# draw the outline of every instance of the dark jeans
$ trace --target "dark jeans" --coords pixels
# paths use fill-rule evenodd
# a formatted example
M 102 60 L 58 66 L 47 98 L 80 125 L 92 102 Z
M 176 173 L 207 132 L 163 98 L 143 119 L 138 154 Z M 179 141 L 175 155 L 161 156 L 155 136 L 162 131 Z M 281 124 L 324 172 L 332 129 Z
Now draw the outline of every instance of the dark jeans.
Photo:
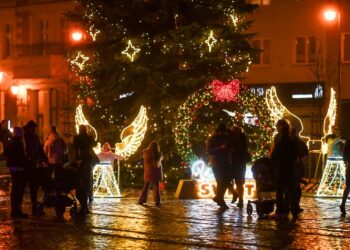
M 10 172 L 11 176 L 12 185 L 11 190 L 11 213 L 13 214 L 20 213 L 22 210 L 21 205 L 22 207 L 23 196 L 25 188 L 26 180 L 25 172 L 23 171 L 19 171 L 15 172 Z
M 91 164 L 89 163 L 83 163 L 80 170 L 79 174 L 80 176 L 79 187 L 77 191 L 77 198 L 79 201 L 83 210 L 88 208 L 87 207 L 88 199 L 92 189 L 92 171 Z
M 224 197 L 225 194 L 231 181 L 228 173 L 225 173 L 222 169 L 214 168 L 213 169 L 214 176 L 215 178 L 217 183 L 217 187 L 216 194 L 214 198 L 217 202 L 220 205 L 225 204 Z
M 239 198 L 239 202 L 242 203 L 243 201 L 244 189 L 244 185 L 245 181 L 244 179 L 240 179 L 234 178 L 232 182 L 232 187 L 230 188 L 229 188 L 233 195 L 233 197 L 237 197 Z M 236 189 L 234 189 L 234 184 L 236 184 Z M 229 185 L 230 187 L 231 185 L 231 184 Z
M 161 201 L 160 198 L 160 192 L 159 181 L 155 181 L 157 182 L 152 182 L 153 186 L 153 194 L 154 202 L 157 204 L 155 205 L 159 205 Z M 139 203 L 146 203 L 147 201 L 148 193 L 151 182 L 145 182 L 144 185 L 144 187 L 139 199 Z
M 297 186 L 300 183 L 297 183 L 291 180 L 284 180 L 286 181 L 281 180 L 277 183 L 276 190 L 276 213 L 279 214 L 284 214 L 290 208 L 293 215 L 297 215 L 300 212 L 299 209 L 298 194 L 297 196 L 298 191 Z
M 346 170 L 346 185 L 344 190 L 343 193 L 342 201 L 341 206 L 345 206 L 346 202 L 347 199 L 350 191 L 350 170 L 349 163 L 347 163 Z

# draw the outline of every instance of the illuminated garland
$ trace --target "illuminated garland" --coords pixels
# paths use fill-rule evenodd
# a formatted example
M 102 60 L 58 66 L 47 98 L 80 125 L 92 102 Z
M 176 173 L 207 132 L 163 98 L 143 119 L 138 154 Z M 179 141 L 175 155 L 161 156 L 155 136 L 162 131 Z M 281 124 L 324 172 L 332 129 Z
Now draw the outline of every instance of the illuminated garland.
M 132 123 L 132 124 L 123 129 L 123 130 L 120 137 L 122 141 L 121 143 L 117 143 L 115 146 L 115 153 L 126 158 L 130 157 L 130 156 L 136 152 L 142 141 L 144 137 L 145 133 L 147 129 L 147 122 L 148 120 L 145 107 L 141 106 L 139 113 L 135 119 Z
M 239 94 L 237 102 L 231 102 L 229 103 L 235 111 L 235 115 L 230 120 L 231 124 L 226 124 L 230 126 L 235 125 L 242 126 L 248 138 L 248 146 L 251 152 L 253 160 L 267 155 L 273 135 L 274 127 L 274 123 L 270 116 L 270 114 L 263 98 L 254 94 L 250 91 L 243 88 Z M 203 138 L 208 138 L 211 134 L 212 131 L 208 131 L 206 128 L 210 127 L 211 128 L 215 127 L 219 121 L 210 120 L 210 124 L 201 124 L 197 126 L 194 126 L 194 122 L 198 111 L 204 108 L 208 109 L 208 117 L 211 117 L 213 112 L 222 112 L 222 110 L 215 110 L 213 106 L 215 104 L 212 89 L 212 85 L 208 85 L 188 97 L 184 104 L 181 105 L 178 110 L 176 122 L 174 130 L 175 134 L 175 140 L 177 149 L 182 159 L 187 162 L 197 161 L 198 157 L 192 150 L 192 142 L 193 138 L 190 134 L 202 133 Z M 253 124 L 244 120 L 246 114 L 254 114 Z

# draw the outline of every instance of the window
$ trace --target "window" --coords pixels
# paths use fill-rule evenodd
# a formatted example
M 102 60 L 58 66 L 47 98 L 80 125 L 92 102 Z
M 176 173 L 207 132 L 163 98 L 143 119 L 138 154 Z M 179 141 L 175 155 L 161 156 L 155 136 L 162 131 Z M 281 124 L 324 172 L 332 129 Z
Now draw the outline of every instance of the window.
M 316 61 L 316 38 L 313 36 L 305 36 L 301 37 L 297 37 L 296 40 L 296 49 L 295 62 L 298 63 L 315 63 Z
M 345 62 L 350 63 L 350 33 L 344 33 L 343 35 L 342 33 L 341 48 L 342 46 L 341 54 L 342 62 Z
M 271 4 L 271 0 L 247 0 L 247 3 L 261 5 L 269 5 Z
M 3 59 L 5 59 L 11 56 L 11 26 L 7 24 L 6 26 L 5 24 L 5 31 L 4 40 L 3 55 Z
M 262 50 L 256 54 L 253 59 L 253 62 L 251 63 L 258 65 L 263 65 L 270 64 L 270 40 L 266 39 L 254 39 L 256 40 L 252 40 L 252 46 L 255 50 L 256 49 Z

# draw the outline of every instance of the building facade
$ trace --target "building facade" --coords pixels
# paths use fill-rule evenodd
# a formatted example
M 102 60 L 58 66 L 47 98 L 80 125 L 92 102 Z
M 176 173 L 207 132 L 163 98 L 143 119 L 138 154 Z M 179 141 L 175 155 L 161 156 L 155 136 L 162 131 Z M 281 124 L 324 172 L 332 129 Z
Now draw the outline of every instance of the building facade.
M 350 0 L 331 1 L 317 0 L 248 0 L 252 3 L 259 4 L 260 8 L 248 18 L 254 21 L 249 31 L 256 34 L 251 43 L 255 47 L 261 49 L 261 53 L 256 57 L 246 76 L 245 83 L 256 87 L 262 94 L 267 87 L 275 86 L 283 104 L 291 111 L 301 118 L 305 127 L 304 135 L 318 137 L 322 134 L 322 125 L 329 103 L 331 87 L 337 92 L 338 109 L 336 125 L 340 127 L 344 137 L 350 138 L 350 128 L 347 124 L 350 120 L 349 104 L 350 98 Z M 337 11 L 334 20 L 325 20 L 324 12 L 331 8 Z
M 66 56 L 66 52 L 70 45 L 69 34 L 70 25 L 64 13 L 74 8 L 74 3 L 70 0 L 0 0 L 0 119 L 9 119 L 13 125 L 24 126 L 28 120 L 34 120 L 38 125 L 38 131 L 41 139 L 45 139 L 51 125 L 56 125 L 60 133 L 68 135 L 74 127 L 71 114 L 70 87 L 71 76 L 68 70 Z

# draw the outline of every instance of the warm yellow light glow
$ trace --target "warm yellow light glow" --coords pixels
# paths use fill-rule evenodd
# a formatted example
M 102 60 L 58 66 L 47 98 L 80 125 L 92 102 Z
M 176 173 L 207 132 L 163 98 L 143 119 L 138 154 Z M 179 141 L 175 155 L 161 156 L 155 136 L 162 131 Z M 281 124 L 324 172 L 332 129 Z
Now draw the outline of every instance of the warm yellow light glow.
M 83 33 L 79 31 L 76 31 L 72 33 L 71 36 L 73 40 L 77 42 L 78 42 L 79 40 L 80 42 L 83 37 Z
M 1 83 L 4 77 L 4 72 L 1 72 L 0 70 L 0 83 Z
M 113 168 L 114 167 L 107 163 L 100 163 L 102 164 L 97 164 L 94 166 L 93 173 L 93 196 L 102 198 L 105 197 L 121 197 L 120 190 L 117 182 L 114 175 Z
M 122 54 L 126 55 L 131 61 L 132 62 L 133 62 L 136 55 L 136 54 L 140 52 L 140 49 L 133 46 L 132 42 L 131 41 L 130 39 L 128 42 L 128 44 L 127 48 L 123 51 L 122 50 Z
M 96 41 L 97 36 L 100 32 L 99 30 L 95 29 L 93 25 L 89 28 L 89 33 L 92 38 L 93 41 Z
M 125 158 L 129 157 L 136 152 L 142 141 L 144 137 L 145 133 L 147 129 L 147 122 L 148 120 L 146 112 L 146 108 L 142 105 L 138 114 L 134 121 L 130 125 L 123 129 L 123 130 L 120 137 L 122 141 L 121 143 L 116 143 L 115 148 L 115 154 L 119 155 Z
M 341 158 L 339 159 L 334 159 L 336 160 L 329 159 L 327 160 L 326 165 L 324 169 L 321 181 L 319 186 L 317 192 L 316 196 L 340 197 L 342 197 L 343 191 L 343 186 L 346 182 L 345 177 L 345 172 L 346 168 L 343 160 Z
M 336 10 L 332 9 L 330 9 L 325 11 L 324 12 L 324 18 L 328 21 L 334 21 L 336 18 L 338 14 Z
M 215 195 L 216 189 L 216 185 L 217 185 L 215 180 L 196 180 L 195 185 L 196 185 L 195 190 L 197 190 L 196 196 L 199 198 L 209 199 L 214 197 Z M 256 196 L 256 184 L 254 179 L 247 179 L 245 180 L 244 189 L 244 198 L 255 198 Z M 230 194 L 228 190 L 225 194 L 225 198 L 232 198 L 232 194 Z
M 302 122 L 300 118 L 288 110 L 280 101 L 277 95 L 277 93 L 276 89 L 273 85 L 271 88 L 266 90 L 266 96 L 265 100 L 270 112 L 272 119 L 276 122 L 281 119 L 291 120 L 291 118 L 297 120 L 300 126 L 299 135 L 299 137 L 304 139 L 307 143 L 310 139 L 310 137 L 300 135 L 304 129 L 303 123 Z
M 84 65 L 87 60 L 89 60 L 89 57 L 85 56 L 81 51 L 79 51 L 75 59 L 71 61 L 71 64 L 73 64 L 77 66 L 81 70 L 83 70 L 85 66 L 86 65 Z
M 336 119 L 337 105 L 336 93 L 332 87 L 331 89 L 329 106 L 325 117 L 323 125 L 323 136 L 321 140 L 322 142 L 322 149 L 321 149 L 323 154 L 327 154 L 328 150 L 328 145 L 326 141 L 325 142 L 325 138 L 328 134 L 332 134 L 332 128 L 335 124 Z
M 78 135 L 79 131 L 79 127 L 80 125 L 84 125 L 87 126 L 88 133 L 93 134 L 95 141 L 98 139 L 96 138 L 98 138 L 96 129 L 92 126 L 90 124 L 85 117 L 83 113 L 82 106 L 83 105 L 79 104 L 76 109 L 75 120 L 76 132 Z
M 19 91 L 19 87 L 17 85 L 13 85 L 9 88 L 11 89 L 11 93 L 14 95 L 17 95 Z
M 214 36 L 213 33 L 213 31 L 211 30 L 207 40 L 204 41 L 207 43 L 209 50 L 210 53 L 212 49 L 212 48 L 217 41 Z

